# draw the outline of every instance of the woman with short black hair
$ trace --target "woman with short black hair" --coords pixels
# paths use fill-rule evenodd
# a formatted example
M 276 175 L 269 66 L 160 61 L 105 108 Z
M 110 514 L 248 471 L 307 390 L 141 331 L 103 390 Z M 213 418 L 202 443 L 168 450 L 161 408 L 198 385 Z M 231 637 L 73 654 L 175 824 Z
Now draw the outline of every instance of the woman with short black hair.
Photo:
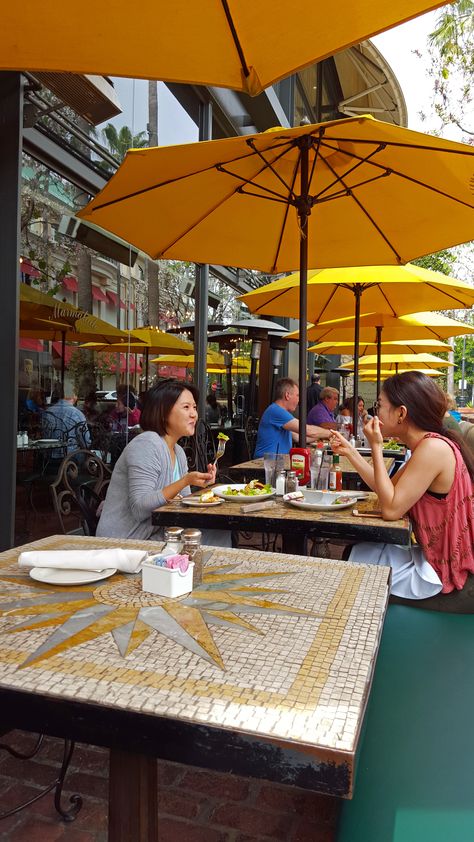
M 166 380 L 151 388 L 146 395 L 141 416 L 141 426 L 144 432 L 132 440 L 123 451 L 114 469 L 96 534 L 103 537 L 148 539 L 159 531 L 150 523 L 153 510 L 169 502 L 179 494 L 185 496 L 190 494 L 190 485 L 204 487 L 215 482 L 216 468 L 209 463 L 207 472 L 188 471 L 185 453 L 178 443 L 179 438 L 193 435 L 198 416 L 197 411 L 198 392 L 193 385 L 173 380 Z

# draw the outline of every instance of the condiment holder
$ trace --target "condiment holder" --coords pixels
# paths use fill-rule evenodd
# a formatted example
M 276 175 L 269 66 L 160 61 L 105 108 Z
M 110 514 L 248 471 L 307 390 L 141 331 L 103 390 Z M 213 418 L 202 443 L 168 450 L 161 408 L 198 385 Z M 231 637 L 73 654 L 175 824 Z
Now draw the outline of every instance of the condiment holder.
M 142 590 L 154 594 L 170 598 L 175 598 L 191 592 L 193 588 L 193 578 L 194 562 L 190 562 L 188 568 L 184 573 L 178 568 L 173 569 L 157 565 L 154 556 L 149 556 L 142 562 Z

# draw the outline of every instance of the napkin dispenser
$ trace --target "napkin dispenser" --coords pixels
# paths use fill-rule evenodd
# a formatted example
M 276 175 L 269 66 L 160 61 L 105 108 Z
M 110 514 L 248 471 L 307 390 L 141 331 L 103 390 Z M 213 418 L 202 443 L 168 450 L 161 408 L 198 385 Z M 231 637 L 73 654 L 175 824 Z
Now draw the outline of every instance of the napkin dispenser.
M 146 559 L 142 565 L 142 590 L 151 593 L 161 596 L 171 598 L 175 598 L 191 592 L 193 588 L 193 574 L 194 562 L 190 562 L 187 571 L 183 574 L 178 568 L 172 569 L 156 565 L 152 559 Z

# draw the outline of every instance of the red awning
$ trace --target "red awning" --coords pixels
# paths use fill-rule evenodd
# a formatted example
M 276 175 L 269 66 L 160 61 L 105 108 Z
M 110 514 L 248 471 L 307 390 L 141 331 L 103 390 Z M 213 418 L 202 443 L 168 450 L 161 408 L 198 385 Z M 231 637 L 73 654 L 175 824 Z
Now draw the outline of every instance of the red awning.
M 19 346 L 20 350 L 38 352 L 43 352 L 43 343 L 41 340 L 29 339 L 20 339 Z
M 111 372 L 116 372 L 116 354 L 105 352 L 101 352 L 98 354 L 98 358 L 102 357 L 103 361 L 106 362 Z M 129 361 L 128 370 L 131 374 L 141 370 L 141 364 L 139 359 L 135 364 L 135 354 L 129 354 Z M 120 353 L 120 372 L 122 373 L 127 370 L 127 355 L 123 353 Z
M 95 285 L 92 285 L 92 295 L 93 299 L 100 301 L 107 301 L 107 297 L 104 291 L 99 287 Z
M 68 290 L 72 292 L 78 292 L 78 284 L 77 280 L 74 276 L 68 275 L 63 278 L 62 283 L 64 287 Z
M 119 302 L 118 295 L 114 292 L 107 290 L 106 293 L 107 297 L 110 301 L 116 308 L 119 306 Z M 126 309 L 126 307 L 125 303 L 121 300 L 120 301 L 120 308 L 122 309 Z
M 29 259 L 22 257 L 24 258 L 20 258 L 20 272 L 30 277 L 37 278 L 41 278 L 41 272 L 35 267 L 31 263 Z
M 65 348 L 65 353 L 64 357 L 66 365 L 69 364 L 72 355 L 77 349 L 76 347 L 72 347 L 66 343 Z M 62 355 L 62 343 L 59 341 L 52 342 L 53 353 L 59 357 L 63 356 Z

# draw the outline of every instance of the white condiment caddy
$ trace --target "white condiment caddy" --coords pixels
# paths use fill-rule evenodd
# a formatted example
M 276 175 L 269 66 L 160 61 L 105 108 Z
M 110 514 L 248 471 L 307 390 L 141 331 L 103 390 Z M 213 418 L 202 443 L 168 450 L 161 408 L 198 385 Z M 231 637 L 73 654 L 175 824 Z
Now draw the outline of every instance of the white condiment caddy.
M 193 575 L 194 563 L 190 562 L 187 570 L 184 574 L 177 568 L 173 569 L 156 565 L 153 560 L 152 555 L 142 562 L 142 590 L 148 592 L 158 595 L 170 598 L 179 597 L 192 591 L 193 587 Z

